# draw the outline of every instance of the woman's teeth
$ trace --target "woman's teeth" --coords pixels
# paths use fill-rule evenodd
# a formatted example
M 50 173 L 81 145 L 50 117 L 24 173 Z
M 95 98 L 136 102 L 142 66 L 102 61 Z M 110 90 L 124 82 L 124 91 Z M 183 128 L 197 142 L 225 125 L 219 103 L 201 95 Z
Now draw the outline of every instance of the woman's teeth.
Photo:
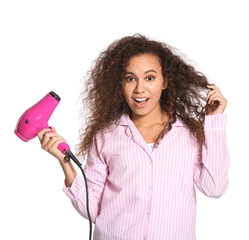
M 135 99 L 135 101 L 140 102 L 142 102 L 148 99 L 149 98 L 145 98 L 143 99 Z

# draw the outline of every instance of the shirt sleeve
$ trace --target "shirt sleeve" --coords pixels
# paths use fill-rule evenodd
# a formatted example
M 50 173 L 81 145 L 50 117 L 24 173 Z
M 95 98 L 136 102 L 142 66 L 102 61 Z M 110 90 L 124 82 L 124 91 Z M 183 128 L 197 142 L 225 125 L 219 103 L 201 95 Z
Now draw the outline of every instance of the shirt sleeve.
M 101 208 L 102 196 L 108 172 L 107 164 L 104 158 L 99 150 L 99 142 L 95 139 L 92 145 L 89 150 L 86 164 L 84 168 L 84 172 L 87 180 L 89 204 L 89 209 L 91 217 L 91 221 L 95 224 L 96 218 L 99 214 Z M 71 187 L 67 187 L 64 180 L 64 183 L 62 189 L 69 198 L 70 198 L 73 205 L 80 215 L 87 219 L 88 219 L 87 209 L 86 202 L 86 189 L 84 180 L 80 177 L 78 173 L 73 182 Z
M 230 163 L 230 157 L 228 148 L 227 143 L 226 131 L 227 119 L 227 114 L 217 114 L 213 115 L 205 115 L 204 131 L 206 140 L 206 145 L 204 144 L 198 150 L 195 155 L 194 162 L 194 171 L 193 175 L 195 184 L 198 189 L 205 195 L 212 198 L 218 198 L 224 194 L 228 186 L 229 182 L 229 178 L 228 171 Z

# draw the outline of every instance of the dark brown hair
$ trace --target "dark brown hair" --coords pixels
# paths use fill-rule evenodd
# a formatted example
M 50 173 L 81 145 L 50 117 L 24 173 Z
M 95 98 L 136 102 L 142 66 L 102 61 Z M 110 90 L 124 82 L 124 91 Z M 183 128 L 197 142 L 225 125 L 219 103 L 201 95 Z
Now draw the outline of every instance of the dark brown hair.
M 142 54 L 153 54 L 159 58 L 162 68 L 162 75 L 168 82 L 167 88 L 163 90 L 160 100 L 160 107 L 174 120 L 169 122 L 168 131 L 172 128 L 172 124 L 176 121 L 176 116 L 183 121 L 186 126 L 188 127 L 200 146 L 205 143 L 204 126 L 205 115 L 214 110 L 219 106 L 217 101 L 211 106 L 207 104 L 205 91 L 211 90 L 206 86 L 209 84 L 207 79 L 202 73 L 198 71 L 184 59 L 182 54 L 178 54 L 176 49 L 162 42 L 152 40 L 145 36 L 140 34 L 125 37 L 110 44 L 108 48 L 101 53 L 94 63 L 94 65 L 88 73 L 87 81 L 85 83 L 85 89 L 82 94 L 84 107 L 82 112 L 86 119 L 86 127 L 81 129 L 80 138 L 80 143 L 77 145 L 78 149 L 78 155 L 85 157 L 93 141 L 94 136 L 99 132 L 109 127 L 113 123 L 117 123 L 123 113 L 127 111 L 131 111 L 122 93 L 122 79 L 130 58 Z

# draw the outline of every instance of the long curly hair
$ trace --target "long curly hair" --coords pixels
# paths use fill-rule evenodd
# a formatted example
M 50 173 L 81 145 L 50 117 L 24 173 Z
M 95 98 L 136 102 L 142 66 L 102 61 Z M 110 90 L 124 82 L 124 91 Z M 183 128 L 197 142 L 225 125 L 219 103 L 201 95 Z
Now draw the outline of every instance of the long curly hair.
M 77 154 L 83 156 L 84 160 L 93 141 L 94 137 L 97 133 L 109 128 L 112 123 L 117 123 L 123 113 L 127 111 L 131 111 L 122 93 L 122 79 L 129 61 L 131 57 L 143 54 L 153 54 L 159 58 L 162 69 L 163 78 L 168 81 L 167 89 L 163 90 L 160 99 L 160 106 L 168 115 L 173 121 L 168 122 L 168 131 L 172 129 L 172 125 L 176 120 L 176 116 L 183 121 L 196 139 L 199 146 L 205 145 L 204 125 L 205 115 L 215 110 L 218 106 L 218 101 L 211 105 L 207 104 L 205 91 L 211 90 L 206 86 L 209 84 L 207 78 L 200 72 L 195 69 L 183 56 L 178 49 L 174 48 L 163 42 L 152 40 L 145 36 L 140 34 L 134 34 L 136 35 L 124 37 L 111 43 L 107 49 L 102 52 L 94 62 L 94 66 L 88 71 L 87 78 L 85 82 L 85 89 L 82 93 L 83 101 L 82 117 L 84 114 L 86 127 L 80 130 L 80 142 L 77 146 L 78 152 Z

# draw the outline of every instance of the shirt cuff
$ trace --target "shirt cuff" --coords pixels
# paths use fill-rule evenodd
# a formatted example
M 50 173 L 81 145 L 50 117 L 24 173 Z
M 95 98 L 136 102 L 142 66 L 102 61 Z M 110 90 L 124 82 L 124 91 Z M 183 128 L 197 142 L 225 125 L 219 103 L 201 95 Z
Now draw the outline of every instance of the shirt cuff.
M 65 179 L 64 182 L 62 189 L 65 194 L 72 200 L 77 200 L 79 196 L 82 191 L 85 191 L 85 185 L 81 178 L 80 177 L 78 173 L 77 174 L 71 186 L 72 187 L 67 187 L 66 184 Z
M 205 130 L 214 129 L 226 129 L 227 123 L 227 114 L 225 113 L 221 114 L 207 115 L 205 115 L 205 119 L 204 128 Z

